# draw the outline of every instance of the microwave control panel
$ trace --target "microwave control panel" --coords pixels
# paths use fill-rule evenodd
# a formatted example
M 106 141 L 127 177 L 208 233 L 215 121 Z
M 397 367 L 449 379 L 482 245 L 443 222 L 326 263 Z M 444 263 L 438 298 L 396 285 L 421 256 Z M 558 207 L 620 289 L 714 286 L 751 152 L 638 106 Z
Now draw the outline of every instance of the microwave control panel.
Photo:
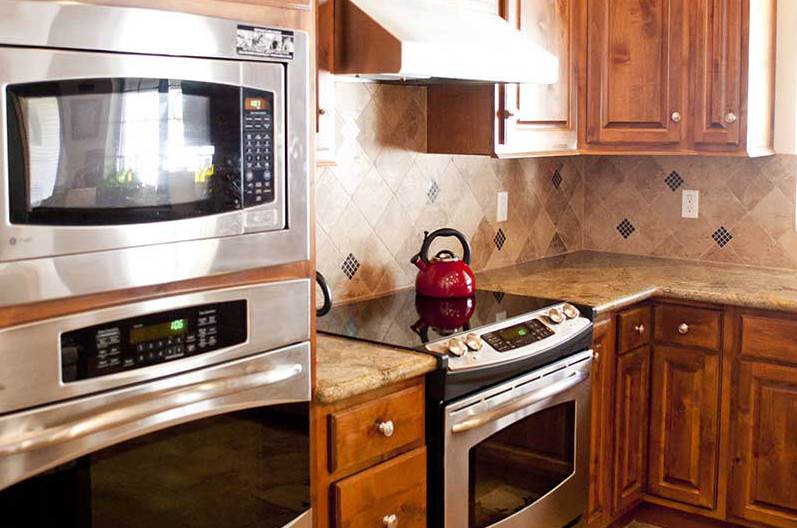
M 242 92 L 242 162 L 244 207 L 250 207 L 273 202 L 275 198 L 274 176 L 274 96 L 271 92 L 261 91 L 244 88 Z
M 239 300 L 195 306 L 120 320 L 66 332 L 61 335 L 61 366 L 62 382 L 68 383 L 140 368 L 202 354 L 243 343 L 247 338 L 247 301 Z

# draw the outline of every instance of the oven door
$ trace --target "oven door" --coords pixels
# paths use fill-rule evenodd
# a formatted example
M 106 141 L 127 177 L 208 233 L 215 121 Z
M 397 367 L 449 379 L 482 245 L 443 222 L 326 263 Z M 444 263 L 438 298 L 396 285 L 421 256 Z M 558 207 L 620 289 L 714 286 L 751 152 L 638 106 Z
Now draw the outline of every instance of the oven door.
M 304 343 L 216 366 L 110 392 L 0 417 L 0 509 L 3 528 L 58 526 L 62 528 L 255 528 L 310 527 L 309 476 L 309 438 L 310 360 L 309 345 Z
M 0 222 L 4 223 L 0 246 L 0 261 L 14 261 L 221 237 L 282 229 L 286 226 L 285 189 L 285 69 L 282 64 L 272 63 L 3 47 L 0 53 L 0 166 L 4 170 L 0 196 Z
M 446 406 L 444 472 L 445 526 L 477 528 L 495 527 L 508 528 L 539 526 L 549 528 L 562 528 L 576 521 L 587 509 L 589 430 L 592 351 L 587 351 Z

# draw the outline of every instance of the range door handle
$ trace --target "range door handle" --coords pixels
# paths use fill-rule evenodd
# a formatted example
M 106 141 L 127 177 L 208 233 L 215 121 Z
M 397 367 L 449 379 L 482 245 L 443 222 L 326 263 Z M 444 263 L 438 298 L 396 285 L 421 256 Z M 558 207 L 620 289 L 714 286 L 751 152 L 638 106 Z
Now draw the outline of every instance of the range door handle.
M 283 382 L 302 374 L 303 366 L 298 363 L 289 363 L 266 370 L 208 380 L 178 387 L 161 390 L 119 402 L 110 407 L 72 421 L 36 430 L 26 431 L 6 439 L 0 445 L 0 457 L 14 455 L 65 443 L 98 433 L 161 413 L 196 403 Z
M 589 376 L 589 372 L 573 371 L 565 378 L 522 396 L 508 401 L 499 407 L 471 417 L 452 426 L 452 432 L 457 433 L 469 431 L 513 413 L 519 410 L 552 398 L 566 392 L 586 380 Z

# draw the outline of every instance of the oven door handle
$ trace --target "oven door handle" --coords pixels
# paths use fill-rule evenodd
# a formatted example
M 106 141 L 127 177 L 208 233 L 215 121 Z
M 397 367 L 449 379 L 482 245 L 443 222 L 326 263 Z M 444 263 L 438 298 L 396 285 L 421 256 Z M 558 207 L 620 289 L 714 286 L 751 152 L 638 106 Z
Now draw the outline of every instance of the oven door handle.
M 571 389 L 586 380 L 589 376 L 589 372 L 581 371 L 573 371 L 565 378 L 550 385 L 531 392 L 525 395 L 508 401 L 504 404 L 494 409 L 480 414 L 474 415 L 468 419 L 453 425 L 452 432 L 457 433 L 469 431 L 513 413 L 524 408 L 550 399 Z
M 277 366 L 268 370 L 218 378 L 179 387 L 161 390 L 139 397 L 131 398 L 99 412 L 73 421 L 37 430 L 26 431 L 0 444 L 0 457 L 13 455 L 61 444 L 117 427 L 158 414 L 200 402 L 283 382 L 299 375 L 303 370 L 303 365 L 296 363 Z

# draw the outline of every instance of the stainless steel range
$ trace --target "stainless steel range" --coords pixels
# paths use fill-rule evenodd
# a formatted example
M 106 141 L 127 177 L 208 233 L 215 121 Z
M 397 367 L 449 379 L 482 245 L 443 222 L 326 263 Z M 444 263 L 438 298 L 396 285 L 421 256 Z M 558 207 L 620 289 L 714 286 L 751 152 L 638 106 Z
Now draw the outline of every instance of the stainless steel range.
M 561 528 L 577 524 L 587 508 L 589 429 L 592 353 L 590 349 L 592 337 L 591 310 L 568 303 L 480 290 L 474 298 L 439 300 L 417 298 L 411 289 L 385 297 L 334 308 L 328 318 L 319 319 L 320 331 L 425 351 L 438 357 L 440 368 L 427 378 L 429 467 L 429 525 L 451 528 L 530 527 Z

